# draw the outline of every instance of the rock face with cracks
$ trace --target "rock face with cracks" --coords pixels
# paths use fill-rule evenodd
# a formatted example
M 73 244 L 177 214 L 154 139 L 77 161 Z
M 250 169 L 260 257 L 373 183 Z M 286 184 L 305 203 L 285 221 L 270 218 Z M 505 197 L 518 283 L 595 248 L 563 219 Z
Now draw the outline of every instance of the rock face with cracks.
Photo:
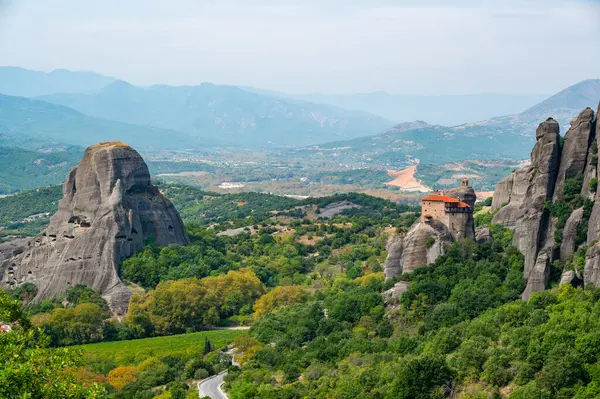
M 582 236 L 587 228 L 587 253 L 583 279 L 585 284 L 590 283 L 600 286 L 600 250 L 598 244 L 600 233 L 600 197 L 593 182 L 598 180 L 598 151 L 597 138 L 599 131 L 597 116 L 592 109 L 587 108 L 573 119 L 563 141 L 559 135 L 559 124 L 550 118 L 540 125 L 536 133 L 537 141 L 531 154 L 531 164 L 514 172 L 497 184 L 491 209 L 497 211 L 492 222 L 512 229 L 514 233 L 513 245 L 524 255 L 525 261 L 524 275 L 528 283 L 522 297 L 527 300 L 532 293 L 546 289 L 550 278 L 550 268 L 554 261 L 559 260 L 568 265 L 577 250 L 581 247 Z M 594 200 L 591 214 L 586 216 L 582 205 L 587 201 Z M 549 210 L 553 207 L 559 207 L 561 215 L 553 216 Z
M 151 182 L 148 168 L 141 156 L 132 147 L 120 142 L 106 142 L 87 147 L 81 162 L 69 175 L 63 185 L 63 197 L 59 203 L 59 210 L 51 217 L 50 224 L 42 234 L 34 238 L 15 241 L 0 245 L 0 282 L 5 288 L 28 282 L 34 283 L 38 289 L 37 300 L 58 296 L 77 284 L 83 284 L 101 293 L 115 313 L 124 314 L 128 307 L 130 292 L 120 279 L 118 272 L 122 261 L 140 249 L 148 242 L 155 242 L 160 245 L 177 244 L 186 245 L 190 242 L 181 219 L 169 200 L 165 198 Z
M 452 234 L 446 226 L 441 222 L 435 220 L 429 223 L 419 222 L 414 224 L 408 232 L 404 235 L 394 235 L 388 240 L 387 247 L 388 255 L 384 267 L 385 274 L 387 279 L 391 279 L 404 273 L 408 273 L 434 262 L 441 255 L 445 253 L 445 245 L 454 241 Z

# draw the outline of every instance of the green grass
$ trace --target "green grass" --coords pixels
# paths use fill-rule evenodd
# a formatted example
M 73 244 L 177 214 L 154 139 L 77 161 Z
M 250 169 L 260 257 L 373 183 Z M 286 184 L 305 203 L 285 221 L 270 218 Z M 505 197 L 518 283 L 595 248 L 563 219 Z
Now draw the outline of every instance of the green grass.
M 248 332 L 244 330 L 216 330 L 186 334 L 125 341 L 106 342 L 76 346 L 72 349 L 83 352 L 83 364 L 90 365 L 101 363 L 113 363 L 117 366 L 136 365 L 148 358 L 154 356 L 158 358 L 169 355 L 174 356 L 193 355 L 203 350 L 206 336 L 216 348 L 221 348 L 230 343 L 235 338 Z

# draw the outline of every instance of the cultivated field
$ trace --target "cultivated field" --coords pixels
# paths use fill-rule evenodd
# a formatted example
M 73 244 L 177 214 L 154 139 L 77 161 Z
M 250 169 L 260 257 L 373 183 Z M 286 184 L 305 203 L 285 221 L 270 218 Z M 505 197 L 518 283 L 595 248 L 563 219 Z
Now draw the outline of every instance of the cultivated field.
M 216 349 L 226 346 L 236 337 L 248 333 L 243 330 L 215 330 L 209 331 L 162 337 L 149 338 L 129 341 L 106 342 L 77 346 L 72 349 L 83 351 L 83 359 L 85 364 L 113 362 L 116 366 L 135 365 L 150 357 L 160 357 L 168 355 L 189 355 L 202 352 L 205 342 L 205 336 L 209 339 Z

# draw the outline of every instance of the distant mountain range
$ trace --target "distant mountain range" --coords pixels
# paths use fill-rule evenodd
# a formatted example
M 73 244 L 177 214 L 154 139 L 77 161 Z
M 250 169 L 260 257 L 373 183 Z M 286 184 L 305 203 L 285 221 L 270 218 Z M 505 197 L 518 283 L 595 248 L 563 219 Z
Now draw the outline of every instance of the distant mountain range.
M 440 164 L 468 160 L 477 160 L 526 159 L 535 140 L 535 130 L 539 124 L 549 117 L 559 120 L 563 133 L 569 128 L 571 119 L 587 106 L 596 109 L 600 100 L 600 80 L 587 80 L 572 86 L 521 113 L 453 127 L 448 127 L 420 122 L 399 124 L 379 135 L 329 143 L 296 150 L 308 157 L 336 157 L 340 162 L 391 168 L 401 168 L 420 162 L 426 164 Z
M 565 132 L 572 118 L 586 106 L 596 107 L 600 98 L 600 80 L 583 81 L 535 104 L 537 96 L 500 96 L 492 95 L 421 97 L 391 96 L 384 93 L 350 96 L 306 96 L 302 98 L 256 89 L 208 84 L 180 87 L 161 86 L 137 87 L 125 82 L 93 73 L 62 70 L 46 73 L 11 67 L 0 67 L 0 101 L 0 147 L 14 147 L 4 153 L 4 163 L 8 171 L 22 169 L 30 176 L 39 175 L 44 185 L 54 165 L 72 161 L 70 153 L 79 155 L 85 146 L 99 141 L 122 140 L 142 151 L 196 149 L 214 146 L 257 148 L 292 147 L 295 156 L 318 159 L 323 157 L 339 159 L 339 163 L 381 168 L 398 169 L 420 162 L 422 166 L 469 160 L 525 160 L 535 138 L 535 127 L 550 115 L 559 121 Z M 451 127 L 430 123 L 450 116 L 465 121 L 480 115 L 498 115 L 516 108 L 526 110 Z M 405 115 L 424 115 L 422 121 L 397 124 L 368 112 L 376 109 L 397 119 Z M 52 159 L 35 164 L 39 172 L 31 172 L 31 163 L 53 152 L 68 159 Z M 355 111 L 336 107 L 361 108 Z M 306 99 L 329 104 L 316 104 Z
M 271 92 L 272 95 L 294 98 L 306 101 L 331 105 L 346 109 L 366 111 L 396 122 L 424 120 L 432 124 L 451 126 L 461 124 L 467 121 L 474 121 L 485 120 L 500 115 L 507 115 L 517 113 L 546 99 L 548 95 L 542 94 L 522 95 L 500 94 L 491 93 L 484 94 L 424 96 L 416 95 L 399 95 L 381 92 L 341 95 L 315 94 L 299 95 L 293 95 Z M 248 89 L 267 94 L 270 93 L 255 89 Z
M 26 149 L 34 150 L 63 145 L 87 146 L 101 141 L 122 140 L 139 149 L 145 150 L 197 148 L 203 145 L 200 141 L 184 133 L 155 127 L 127 124 L 85 115 L 70 108 L 41 101 L 20 97 L 0 95 L 0 145 L 17 145 Z
M 393 125 L 392 121 L 360 111 L 349 111 L 326 105 L 319 105 L 297 100 L 277 98 L 248 92 L 233 86 L 219 86 L 207 83 L 199 86 L 182 87 L 154 86 L 146 88 L 136 87 L 122 81 L 117 81 L 102 89 L 87 93 L 53 94 L 37 98 L 52 103 L 67 106 L 88 115 L 123 122 L 171 129 L 183 132 L 200 139 L 216 140 L 231 145 L 258 146 L 297 146 L 375 134 Z
M 92 72 L 76 72 L 60 69 L 49 72 L 33 71 L 18 67 L 0 66 L 0 93 L 13 96 L 32 97 L 61 92 L 71 93 L 98 90 L 114 82 L 114 78 L 105 76 Z

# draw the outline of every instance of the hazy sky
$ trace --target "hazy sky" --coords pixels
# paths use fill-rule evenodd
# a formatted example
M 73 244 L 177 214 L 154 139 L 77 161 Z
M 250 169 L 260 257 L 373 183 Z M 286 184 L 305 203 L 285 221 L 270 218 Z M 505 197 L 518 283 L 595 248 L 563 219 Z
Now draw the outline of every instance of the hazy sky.
M 460 0 L 454 1 L 412 0 L 15 0 L 0 0 L 0 65 L 13 65 L 42 70 L 61 68 L 96 71 L 142 85 L 161 83 L 177 85 L 207 82 L 252 86 L 296 93 L 315 92 L 340 93 L 378 91 L 409 94 L 451 94 L 493 92 L 516 93 L 552 93 L 585 78 L 600 78 L 600 0 Z

